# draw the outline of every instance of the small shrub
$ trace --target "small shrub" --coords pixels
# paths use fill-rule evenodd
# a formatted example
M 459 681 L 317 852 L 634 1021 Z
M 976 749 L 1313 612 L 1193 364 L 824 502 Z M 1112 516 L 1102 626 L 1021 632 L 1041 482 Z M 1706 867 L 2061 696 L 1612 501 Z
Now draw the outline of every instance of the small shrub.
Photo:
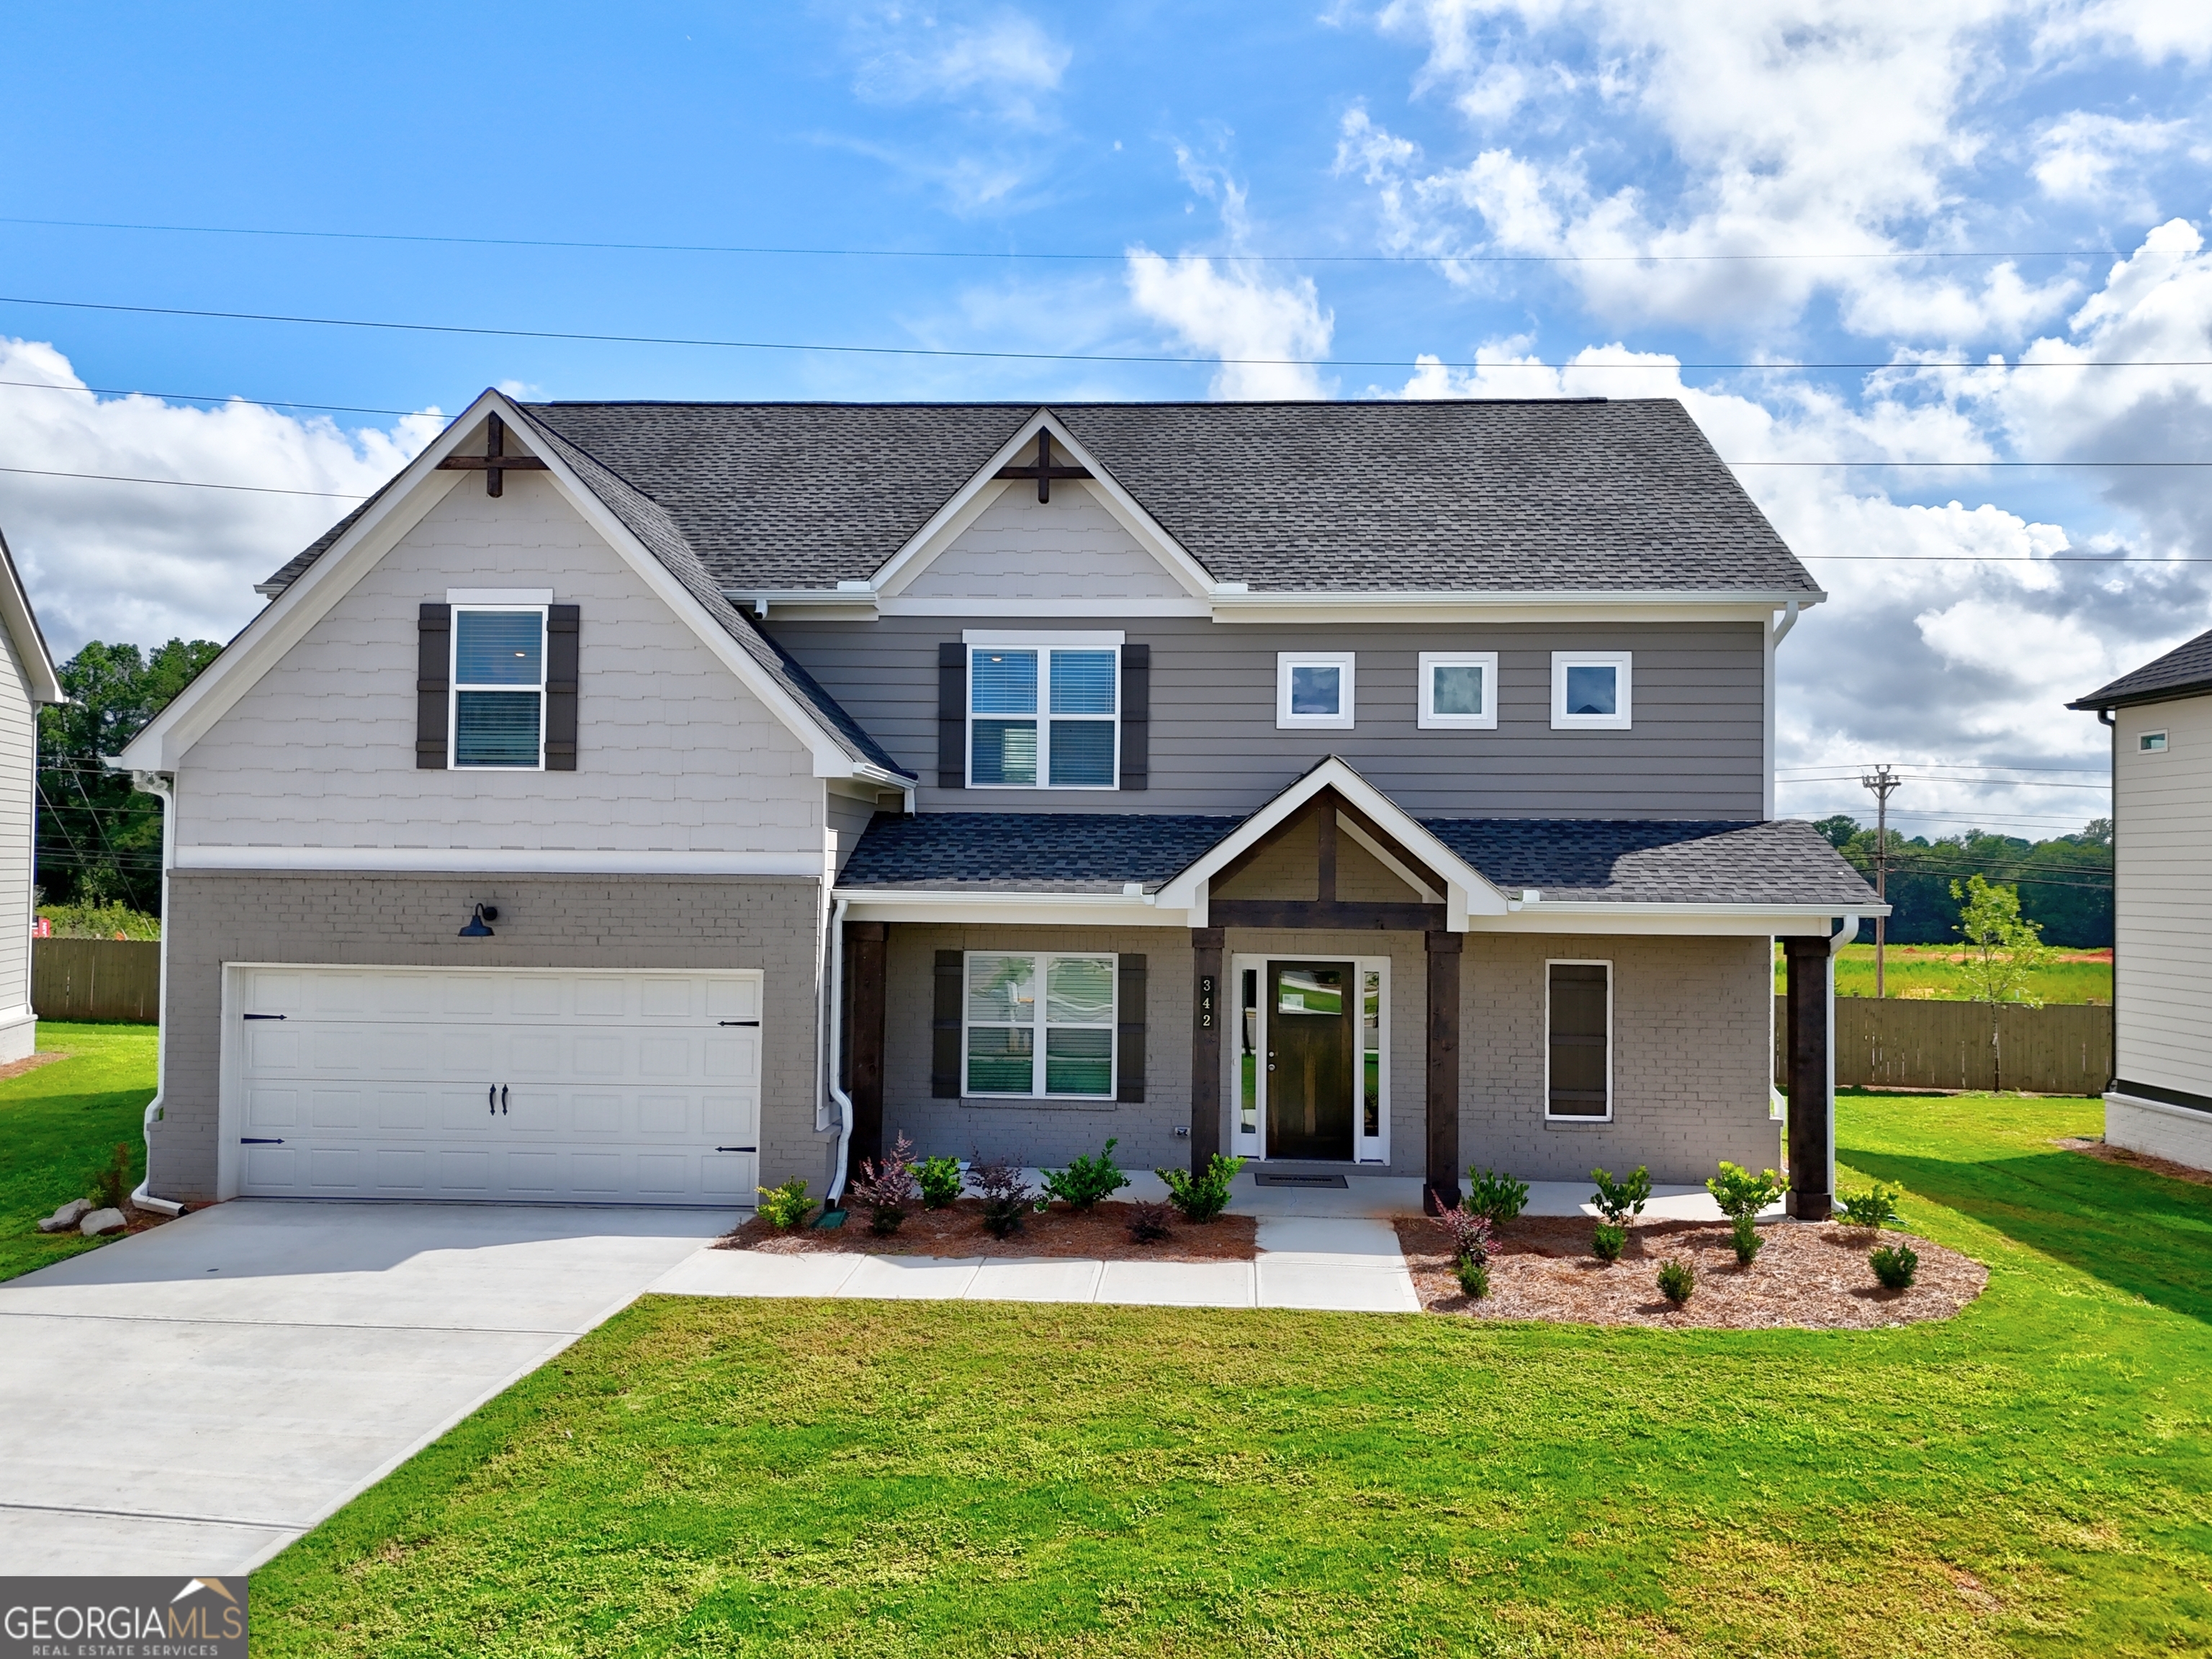
M 1603 1169 L 1595 1169 L 1590 1173 L 1597 1188 L 1591 1200 L 1608 1222 L 1620 1227 L 1630 1216 L 1639 1214 L 1651 1194 L 1651 1181 L 1645 1166 L 1639 1165 L 1630 1176 L 1618 1182 Z
M 1471 1300 L 1481 1300 L 1488 1296 L 1490 1288 L 1489 1268 L 1486 1261 L 1474 1261 L 1462 1257 L 1455 1264 L 1455 1273 L 1462 1294 Z
M 1095 1158 L 1085 1156 L 1075 1158 L 1066 1170 L 1044 1171 L 1044 1190 L 1048 1198 L 1059 1199 L 1076 1212 L 1084 1212 L 1129 1183 L 1129 1178 L 1115 1164 L 1112 1154 L 1118 1140 L 1109 1138 L 1102 1153 Z
M 1842 1195 L 1839 1206 L 1843 1220 L 1850 1226 L 1877 1231 L 1899 1220 L 1895 1210 L 1896 1200 L 1903 1194 L 1878 1182 L 1869 1191 L 1861 1194 Z
M 908 1211 L 920 1199 L 920 1188 L 911 1158 L 912 1142 L 902 1133 L 889 1157 L 878 1163 L 863 1159 L 860 1177 L 849 1183 L 849 1197 L 871 1211 L 871 1230 L 879 1236 L 895 1234 Z
M 1611 1263 L 1618 1261 L 1625 1248 L 1626 1238 L 1626 1227 L 1617 1223 L 1601 1222 L 1595 1230 L 1593 1251 L 1603 1262 Z
M 1731 1223 L 1731 1241 L 1739 1266 L 1747 1267 L 1751 1265 L 1765 1242 L 1758 1234 L 1755 1217 L 1749 1215 L 1735 1217 Z
M 1878 1246 L 1869 1253 L 1869 1263 L 1883 1288 L 1899 1292 L 1913 1285 L 1917 1273 L 1918 1256 L 1910 1247 L 1901 1244 L 1895 1246 Z
M 1494 1171 L 1477 1166 L 1469 1167 L 1469 1191 L 1461 1207 L 1475 1216 L 1486 1218 L 1498 1226 L 1511 1222 L 1523 1211 L 1529 1194 L 1528 1183 L 1516 1180 L 1503 1171 Z
M 915 1167 L 916 1180 L 924 1207 L 932 1210 L 947 1207 L 957 1200 L 960 1194 L 964 1179 L 957 1160 L 951 1157 L 931 1157 Z
M 1495 1237 L 1493 1224 L 1488 1217 L 1470 1212 L 1464 1205 L 1433 1218 L 1436 1225 L 1452 1240 L 1455 1261 L 1462 1263 L 1487 1264 Z
M 1664 1297 L 1676 1307 L 1686 1306 L 1695 1290 L 1695 1274 L 1693 1266 L 1685 1259 L 1670 1257 L 1662 1263 L 1656 1273 L 1657 1287 Z
M 1169 1237 L 1170 1208 L 1165 1201 L 1138 1200 L 1129 1202 L 1125 1225 L 1133 1240 L 1140 1244 L 1156 1243 Z
M 983 1225 L 994 1237 L 1003 1239 L 1020 1229 L 1024 1216 L 1035 1206 L 1037 1194 L 1026 1181 L 1022 1165 L 1004 1157 L 984 1160 L 979 1153 L 971 1158 L 968 1179 L 983 1204 Z
M 130 1143 L 118 1143 L 108 1160 L 92 1172 L 88 1190 L 97 1208 L 123 1209 L 133 1188 L 132 1171 L 133 1152 Z
M 777 1230 L 789 1231 L 801 1227 L 813 1206 L 807 1197 L 807 1182 L 802 1178 L 794 1177 L 775 1188 L 759 1188 L 758 1218 Z
M 1787 1179 L 1771 1168 L 1757 1174 L 1723 1159 L 1719 1164 L 1717 1176 L 1708 1178 L 1705 1183 L 1724 1216 L 1731 1219 L 1753 1216 L 1782 1195 L 1787 1189 Z
M 1215 1153 L 1204 1174 L 1195 1175 L 1179 1168 L 1155 1170 L 1169 1189 L 1169 1200 L 1190 1223 L 1211 1222 L 1225 1209 L 1231 1199 L 1231 1184 L 1246 1160 Z

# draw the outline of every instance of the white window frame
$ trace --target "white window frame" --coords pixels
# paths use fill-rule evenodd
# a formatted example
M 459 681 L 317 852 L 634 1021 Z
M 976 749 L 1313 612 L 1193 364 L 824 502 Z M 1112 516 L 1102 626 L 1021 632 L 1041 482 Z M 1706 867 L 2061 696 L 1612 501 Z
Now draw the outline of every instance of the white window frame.
M 1632 652 L 1563 651 L 1552 653 L 1552 727 L 1556 730 L 1626 730 L 1632 726 Z M 1616 713 L 1606 715 L 1570 714 L 1566 709 L 1568 669 L 1586 666 L 1613 666 L 1616 671 Z
M 966 711 L 963 774 L 968 788 L 1033 792 L 1059 790 L 1092 793 L 1119 790 L 1122 713 L 1120 697 L 1123 632 L 1022 634 L 968 630 L 963 634 L 966 651 Z M 995 651 L 1035 652 L 1038 655 L 1037 781 L 1032 784 L 976 782 L 974 775 L 974 732 L 976 720 L 1022 719 L 1023 715 L 978 714 L 975 708 L 975 655 Z M 1056 717 L 1109 723 L 1114 731 L 1109 781 L 1103 784 L 1054 785 L 1050 779 L 1050 684 L 1051 655 L 1056 650 L 1093 652 L 1109 650 L 1114 653 L 1113 708 L 1110 715 L 1063 715 Z
M 2136 753 L 2141 754 L 2164 754 L 2171 752 L 2169 731 L 2162 728 L 2136 733 Z
M 1356 706 L 1356 652 L 1302 651 L 1277 653 L 1277 729 L 1353 730 Z M 1292 669 L 1313 666 L 1335 667 L 1340 671 L 1339 711 L 1332 715 L 1297 714 L 1291 713 Z
M 1419 729 L 1495 730 L 1498 724 L 1498 655 L 1497 652 L 1445 651 L 1419 653 L 1418 723 Z M 1484 670 L 1483 713 L 1473 715 L 1437 714 L 1434 708 L 1434 668 L 1475 665 Z
M 449 637 L 447 747 L 447 769 L 483 773 L 523 773 L 545 770 L 550 635 L 550 602 L 522 603 L 477 599 L 470 602 L 449 603 Z M 459 671 L 460 619 L 464 614 L 517 614 L 536 613 L 539 624 L 539 679 L 534 690 L 538 699 L 537 761 L 531 766 L 493 765 L 461 763 L 458 752 L 458 715 L 462 691 L 511 693 L 534 689 L 514 684 L 462 684 Z
M 1018 949 L 977 949 L 962 952 L 961 1089 L 963 1097 L 985 1101 L 1054 1100 L 1111 1104 L 1119 1100 L 1120 978 L 1118 953 L 1096 951 L 1043 951 Z M 1035 962 L 1036 994 L 1030 1091 L 1025 1093 L 995 1091 L 975 1093 L 969 1089 L 969 963 L 976 957 L 1027 957 Z M 1046 1088 L 1049 964 L 1060 960 L 1104 961 L 1108 965 L 1112 999 L 1111 1011 L 1103 1028 L 1108 1033 L 1109 1079 L 1104 1093 L 1052 1093 Z M 1096 1030 L 1101 1027 L 1063 1025 L 1060 1030 Z M 989 1029 L 1006 1029 L 1000 1022 L 981 1022 Z
M 1544 964 L 1544 1003 L 1542 1108 L 1546 1122 L 1591 1125 L 1613 1121 L 1617 1092 L 1614 1081 L 1615 1015 L 1615 969 L 1612 959 L 1572 958 L 1547 958 Z M 1553 1114 L 1551 1101 L 1552 1020 L 1552 967 L 1559 966 L 1602 966 L 1606 971 L 1605 1110 L 1602 1115 Z
M 1217 1001 L 1230 1010 L 1224 1097 L 1226 1103 L 1231 1154 L 1266 1163 L 1269 1103 L 1264 1057 L 1267 1051 L 1269 1006 L 1265 992 L 1271 961 L 1351 961 L 1362 997 L 1367 972 L 1380 974 L 1378 1097 L 1380 1135 L 1370 1139 L 1364 1133 L 1364 1074 L 1363 1040 L 1358 1018 L 1354 1022 L 1352 1083 L 1353 1162 L 1359 1165 L 1389 1164 L 1391 1155 L 1392 1102 L 1392 958 L 1386 957 L 1330 957 L 1326 952 L 1289 957 L 1281 953 L 1231 953 L 1226 985 L 1217 990 Z M 1256 1063 L 1255 1128 L 1248 1133 L 1241 1127 L 1243 1034 L 1247 1009 L 1243 989 L 1245 972 L 1255 972 L 1260 995 L 1250 1012 L 1254 1022 Z

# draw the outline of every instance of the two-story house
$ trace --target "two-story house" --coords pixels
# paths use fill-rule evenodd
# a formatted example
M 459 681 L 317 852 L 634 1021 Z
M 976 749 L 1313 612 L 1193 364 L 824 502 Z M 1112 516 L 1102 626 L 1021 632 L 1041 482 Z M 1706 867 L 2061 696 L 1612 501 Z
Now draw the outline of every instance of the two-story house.
M 391 483 L 263 586 L 270 605 L 118 761 L 168 799 L 167 1000 L 149 1186 L 171 1200 L 252 1194 L 732 1205 L 793 1174 L 823 1189 L 902 1132 L 927 1152 L 1057 1161 L 1115 1138 L 1127 1163 L 1200 1163 L 1218 1149 L 1307 1173 L 1415 1175 L 1448 1200 L 1469 1161 L 1543 1179 L 1645 1164 L 1662 1181 L 1772 1162 L 1771 947 L 1784 938 L 1790 971 L 1793 1206 L 1825 1215 L 1832 1176 L 1827 962 L 1875 896 L 1809 825 L 1773 818 L 1775 647 L 1819 589 L 1674 401 L 1065 405 L 520 404 L 489 392 Z

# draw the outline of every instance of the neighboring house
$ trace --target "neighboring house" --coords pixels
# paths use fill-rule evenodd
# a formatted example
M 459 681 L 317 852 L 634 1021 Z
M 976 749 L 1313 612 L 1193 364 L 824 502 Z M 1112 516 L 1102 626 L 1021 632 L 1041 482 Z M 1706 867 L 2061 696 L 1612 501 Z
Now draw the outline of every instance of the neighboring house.
M 2112 729 L 2115 903 L 2113 1075 L 2106 1093 L 2106 1140 L 2114 1146 L 2212 1170 L 2212 631 L 2067 706 L 2095 713 Z
M 35 817 L 37 794 L 38 708 L 67 700 L 4 538 L 0 536 L 0 645 L 7 659 L 0 670 L 0 938 L 15 941 L 0 951 L 0 1065 L 27 1058 L 36 1050 L 36 1022 L 32 1006 L 32 931 L 35 916 Z
M 1808 824 L 1773 819 L 1774 647 L 1819 590 L 1674 401 L 1021 406 L 535 404 L 488 392 L 383 490 L 264 584 L 270 605 L 117 760 L 169 799 L 167 1006 L 151 1189 L 173 1200 L 245 1194 L 729 1204 L 793 1175 L 823 1188 L 902 1132 L 927 1152 L 1057 1161 L 1115 1139 L 1127 1164 L 1201 1163 L 1218 1148 L 1305 1172 L 1414 1175 L 1448 1200 L 1469 1160 L 1547 1178 L 1645 1164 L 1664 1182 L 1772 1161 L 1771 939 L 1784 936 L 1790 965 L 1793 1205 L 1825 1215 L 1831 1181 L 1830 950 L 1876 900 Z

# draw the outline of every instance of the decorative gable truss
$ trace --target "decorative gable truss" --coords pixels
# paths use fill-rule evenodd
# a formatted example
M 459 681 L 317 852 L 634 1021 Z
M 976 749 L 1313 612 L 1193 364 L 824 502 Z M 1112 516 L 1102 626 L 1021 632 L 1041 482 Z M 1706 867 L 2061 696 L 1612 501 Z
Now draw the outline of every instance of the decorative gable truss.
M 173 772 L 189 750 L 452 490 L 481 477 L 487 494 L 498 495 L 507 471 L 541 471 L 566 501 L 751 694 L 811 753 L 815 776 L 909 792 L 915 784 L 856 725 L 721 597 L 664 514 L 614 476 L 536 424 L 505 395 L 489 389 L 335 534 L 206 671 L 129 744 L 115 763 L 143 775 Z

